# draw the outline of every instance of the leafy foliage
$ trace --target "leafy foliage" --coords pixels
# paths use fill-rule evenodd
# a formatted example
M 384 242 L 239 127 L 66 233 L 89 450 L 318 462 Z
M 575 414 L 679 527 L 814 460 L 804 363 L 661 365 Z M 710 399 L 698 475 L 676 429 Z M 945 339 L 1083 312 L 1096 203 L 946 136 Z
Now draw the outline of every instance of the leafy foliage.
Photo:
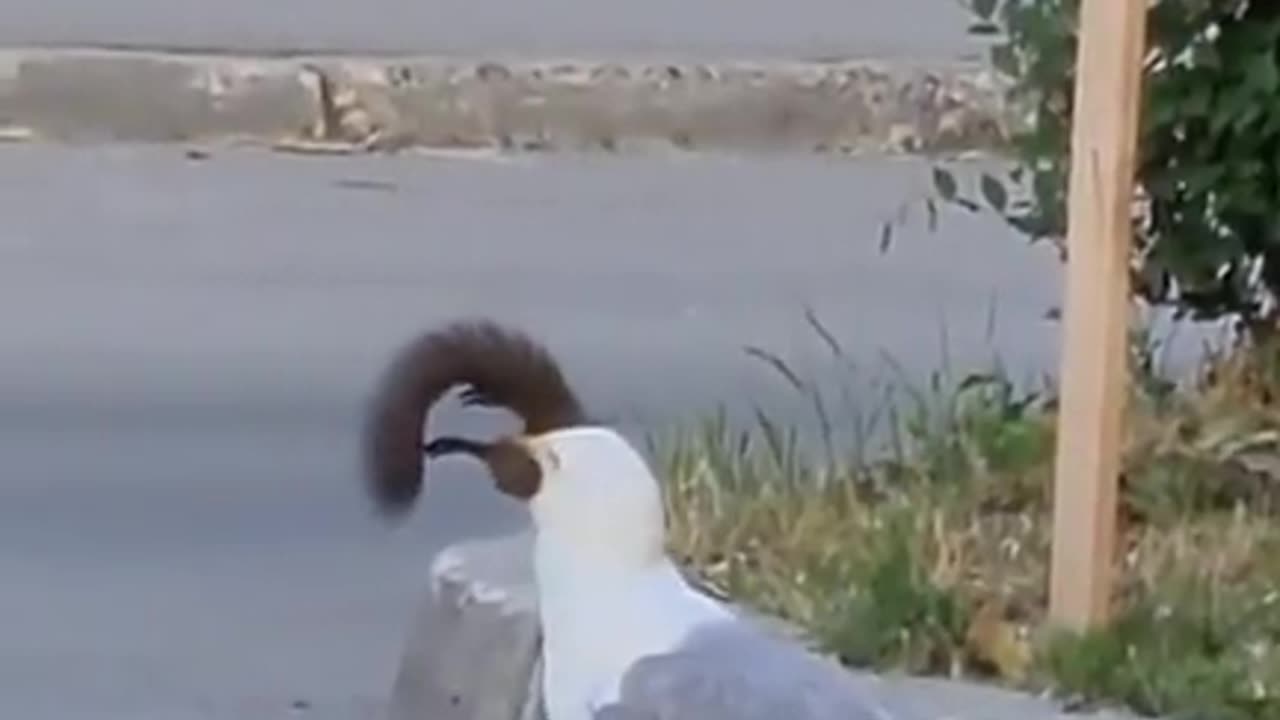
M 1145 66 L 1134 230 L 1133 273 L 1135 294 L 1151 304 L 1172 306 L 1182 315 L 1205 320 L 1230 318 L 1255 334 L 1276 329 L 1276 301 L 1280 294 L 1280 101 L 1280 4 L 1271 0 L 1154 0 L 1149 4 L 1148 53 Z M 975 17 L 970 32 L 990 39 L 989 60 L 1009 84 L 1008 99 L 1027 119 L 1010 133 L 1012 160 L 1003 172 L 982 172 L 976 181 L 978 201 L 966 195 L 952 170 L 940 166 L 933 169 L 934 191 L 941 201 L 972 211 L 990 209 L 1031 241 L 1053 241 L 1065 255 L 1066 213 L 1079 0 L 964 0 Z

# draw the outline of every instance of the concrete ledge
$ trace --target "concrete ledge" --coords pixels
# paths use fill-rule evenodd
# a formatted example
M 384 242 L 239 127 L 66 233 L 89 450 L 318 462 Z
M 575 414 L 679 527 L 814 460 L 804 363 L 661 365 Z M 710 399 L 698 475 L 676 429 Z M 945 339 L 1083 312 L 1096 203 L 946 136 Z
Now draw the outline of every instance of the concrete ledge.
M 874 62 L 677 64 L 577 61 L 486 62 L 424 57 L 372 58 L 336 56 L 258 57 L 109 50 L 11 49 L 0 52 L 0 137 L 57 141 L 116 140 L 159 142 L 245 138 L 305 151 L 381 151 L 412 147 L 496 147 L 527 150 L 588 149 L 623 150 L 657 144 L 687 148 L 781 149 L 846 153 L 981 150 L 1000 145 L 1010 121 L 999 82 L 984 66 L 965 64 L 912 65 Z
M 528 536 L 472 542 L 443 550 L 432 565 L 431 591 L 412 631 L 393 687 L 388 720 L 537 720 L 541 713 L 538 657 L 540 634 Z
M 533 582 L 530 535 L 517 535 L 464 543 L 445 549 L 433 564 L 430 596 L 412 632 L 392 691 L 391 720 L 543 720 L 538 655 L 540 633 Z M 1046 699 L 977 684 L 941 679 L 880 676 L 857 672 L 895 717 L 925 720 L 1133 720 L 1135 716 L 1107 711 L 1090 714 L 1068 714 Z M 791 633 L 774 620 L 755 616 L 771 631 Z

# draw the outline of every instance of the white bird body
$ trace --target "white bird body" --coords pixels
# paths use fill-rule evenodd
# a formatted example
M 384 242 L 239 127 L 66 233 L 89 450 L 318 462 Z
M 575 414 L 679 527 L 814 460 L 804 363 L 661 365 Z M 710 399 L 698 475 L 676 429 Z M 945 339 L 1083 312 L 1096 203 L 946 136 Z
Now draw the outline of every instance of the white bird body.
M 549 720 L 589 720 L 598 709 L 618 699 L 623 675 L 642 657 L 669 652 L 680 646 L 696 628 L 708 622 L 732 619 L 729 609 L 689 587 L 664 550 L 664 523 L 660 489 L 640 455 L 620 436 L 605 428 L 584 427 L 557 431 L 539 437 L 531 444 L 551 471 L 530 506 L 535 526 L 534 564 L 543 634 L 544 694 Z
M 589 720 L 604 706 L 618 701 L 624 674 L 641 658 L 671 652 L 684 643 L 696 628 L 708 622 L 729 619 L 729 613 L 715 601 L 689 589 L 676 569 L 665 561 L 647 569 L 611 576 L 598 573 L 590 575 L 592 586 L 582 593 L 582 578 L 564 565 L 553 548 L 537 547 L 534 551 L 543 631 L 544 695 L 549 720 Z

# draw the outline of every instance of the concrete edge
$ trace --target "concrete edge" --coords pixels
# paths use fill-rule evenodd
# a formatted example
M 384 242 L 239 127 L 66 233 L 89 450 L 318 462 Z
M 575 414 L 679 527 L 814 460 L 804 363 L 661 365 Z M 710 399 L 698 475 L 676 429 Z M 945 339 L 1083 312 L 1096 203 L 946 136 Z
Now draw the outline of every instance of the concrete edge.
M 0 140 L 70 142 L 95 141 L 178 142 L 245 140 L 299 152 L 340 153 L 391 151 L 408 148 L 493 148 L 532 151 L 585 150 L 627 151 L 656 145 L 688 149 L 777 149 L 840 154 L 981 151 L 1002 146 L 1012 120 L 999 77 L 983 64 L 970 62 L 907 63 L 854 60 L 823 62 L 734 62 L 706 63 L 555 59 L 502 61 L 423 56 L 259 56 L 104 49 L 9 48 L 0 51 Z

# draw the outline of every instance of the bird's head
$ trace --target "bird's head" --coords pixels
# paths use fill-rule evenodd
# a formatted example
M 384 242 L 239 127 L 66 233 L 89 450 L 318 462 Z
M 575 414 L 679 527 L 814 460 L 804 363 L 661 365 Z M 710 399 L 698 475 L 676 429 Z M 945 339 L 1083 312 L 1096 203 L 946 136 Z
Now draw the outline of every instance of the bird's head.
M 423 484 L 424 459 L 468 456 L 486 464 L 499 491 L 527 503 L 540 538 L 638 559 L 661 553 L 664 518 L 659 485 L 644 458 L 618 431 L 591 421 L 550 352 L 523 333 L 487 321 L 457 322 L 419 337 L 403 349 L 386 371 L 371 404 L 363 442 L 367 485 L 378 509 L 387 517 L 400 517 L 414 505 Z M 463 405 L 501 407 L 516 414 L 525 424 L 521 433 L 486 441 L 447 435 L 423 441 L 425 421 L 432 406 L 454 387 L 463 387 Z

